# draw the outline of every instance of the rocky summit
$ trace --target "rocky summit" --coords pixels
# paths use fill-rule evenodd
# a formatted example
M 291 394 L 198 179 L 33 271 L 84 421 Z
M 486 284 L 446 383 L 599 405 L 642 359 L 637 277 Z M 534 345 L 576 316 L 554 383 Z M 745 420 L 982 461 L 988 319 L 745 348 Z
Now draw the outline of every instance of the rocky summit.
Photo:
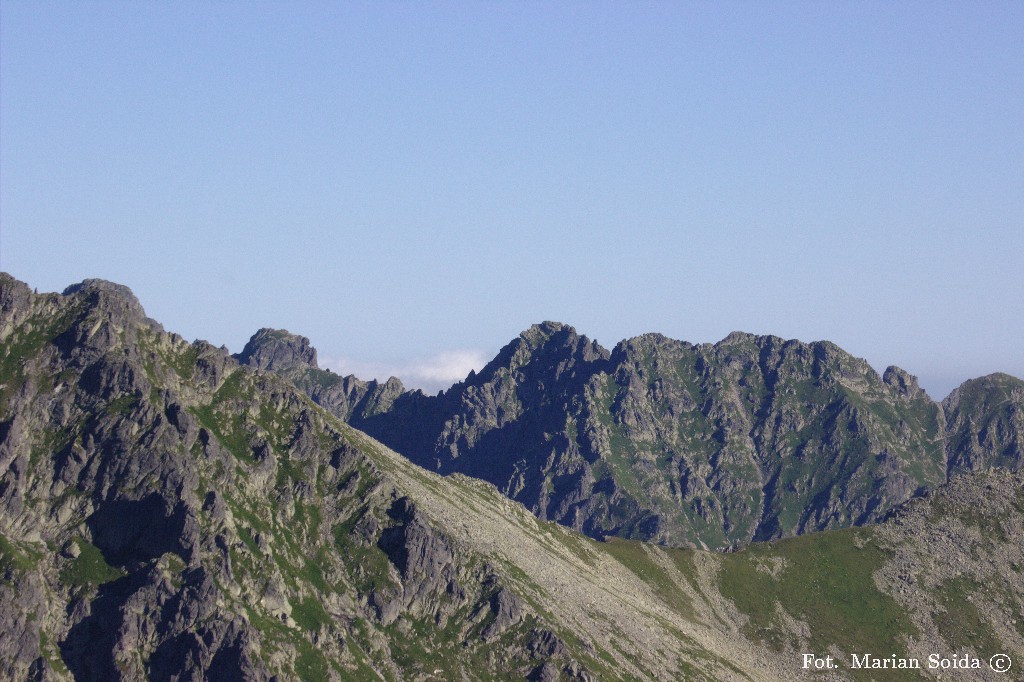
M 1024 479 L 1019 471 L 1020 381 L 1000 375 L 968 383 L 938 407 L 898 369 L 879 377 L 833 346 L 736 335 L 715 346 L 692 346 L 654 336 L 623 343 L 610 353 L 561 325 L 538 325 L 508 346 L 488 367 L 438 397 L 320 371 L 308 340 L 263 329 L 237 358 L 204 341 L 188 342 L 149 319 L 128 288 L 91 279 L 57 294 L 37 294 L 7 274 L 0 277 L 0 679 L 23 680 L 826 680 L 806 659 L 837 661 L 827 680 L 946 679 L 949 671 L 927 669 L 931 653 L 982 660 L 1001 652 L 1024 663 Z M 720 522 L 723 543 L 801 533 L 726 554 L 609 538 L 603 542 L 552 521 L 559 509 L 579 509 L 580 527 L 594 535 L 616 529 L 670 541 L 669 528 L 696 539 Z M 914 678 L 858 666 L 865 654 L 924 663 Z M 664 519 L 649 508 L 666 493 L 654 484 L 662 480 L 681 508 Z M 966 669 L 957 680 L 1010 679 L 986 669 Z M 398 452 L 424 442 L 437 427 L 436 445 L 408 459 Z M 764 459 L 765 442 L 800 466 Z M 732 540 L 747 508 L 761 510 Z M 728 501 L 735 490 L 748 490 L 749 505 Z M 460 474 L 456 463 L 501 485 Z M 390 448 L 355 426 L 389 437 Z M 764 485 L 743 488 L 756 470 Z M 855 522 L 863 527 L 809 532 Z M 674 485 L 658 471 L 680 473 Z
M 878 522 L 903 502 L 946 482 L 955 472 L 984 470 L 996 466 L 1019 470 L 1024 452 L 1024 381 L 1003 374 L 969 381 L 940 404 L 930 399 L 908 372 L 891 366 L 880 376 L 869 364 L 829 342 L 806 343 L 734 332 L 719 343 L 695 345 L 653 333 L 621 342 L 610 352 L 564 324 L 546 322 L 527 329 L 484 368 L 436 397 L 405 390 L 395 378 L 383 384 L 340 377 L 301 360 L 296 350 L 282 372 L 316 402 L 424 467 L 446 474 L 456 472 L 484 479 L 537 515 L 595 537 L 616 536 L 673 545 L 733 550 L 753 542 Z M 310 345 L 306 338 L 265 329 L 254 336 L 238 359 L 282 354 Z

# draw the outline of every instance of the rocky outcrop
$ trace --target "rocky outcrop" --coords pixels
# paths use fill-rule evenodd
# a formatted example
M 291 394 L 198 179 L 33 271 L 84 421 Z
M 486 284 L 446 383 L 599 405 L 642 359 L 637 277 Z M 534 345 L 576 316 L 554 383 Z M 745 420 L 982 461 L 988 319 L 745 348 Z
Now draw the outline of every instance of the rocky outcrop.
M 285 330 L 275 330 L 263 327 L 250 339 L 241 353 L 235 356 L 239 362 L 257 368 L 285 373 L 290 370 L 310 368 L 318 369 L 316 349 L 312 347 L 308 338 L 290 333 Z
M 892 596 L 918 634 L 908 640 L 908 654 L 925 661 L 937 652 L 962 651 L 979 660 L 982 670 L 973 679 L 1005 680 L 1007 671 L 994 672 L 987 664 L 997 654 L 1008 655 L 1013 661 L 1009 676 L 1020 675 L 1017 665 L 1024 655 L 1024 474 L 1003 469 L 954 474 L 948 483 L 896 510 L 888 521 L 882 524 L 871 534 L 890 558 L 874 577 L 878 586 Z

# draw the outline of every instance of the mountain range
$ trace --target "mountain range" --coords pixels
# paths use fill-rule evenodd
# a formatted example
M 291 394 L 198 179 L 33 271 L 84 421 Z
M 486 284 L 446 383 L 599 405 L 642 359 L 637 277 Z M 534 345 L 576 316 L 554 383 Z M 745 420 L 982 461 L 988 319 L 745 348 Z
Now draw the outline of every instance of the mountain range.
M 754 542 L 876 522 L 899 505 L 959 473 L 999 466 L 1019 470 L 1024 450 L 1024 381 L 1000 373 L 966 382 L 940 403 L 932 401 L 908 372 L 891 366 L 880 376 L 868 363 L 827 342 L 806 343 L 734 332 L 717 344 L 694 345 L 652 333 L 624 341 L 608 351 L 566 325 L 547 322 L 526 329 L 479 372 L 435 397 L 404 389 L 399 381 L 365 382 L 319 369 L 309 340 L 282 330 L 260 329 L 236 358 L 246 365 L 282 374 L 327 410 L 426 468 L 445 474 L 458 472 L 485 480 L 538 515 L 594 537 L 617 536 L 675 546 L 734 549 Z
M 547 322 L 525 331 L 482 370 L 437 396 L 321 371 L 309 340 L 282 331 L 260 330 L 238 356 L 203 341 L 188 342 L 149 318 L 127 287 L 91 279 L 57 294 L 38 294 L 8 275 L 0 275 L 0 628 L 0 676 L 16 680 L 495 680 L 657 680 L 920 679 L 949 672 L 857 669 L 857 654 L 927 661 L 931 653 L 985 664 L 957 672 L 957 680 L 1008 679 L 988 666 L 1000 652 L 1024 666 L 1024 475 L 1020 470 L 1024 382 L 1002 374 L 969 381 L 940 403 L 931 402 L 908 373 L 892 367 L 881 376 L 834 345 L 734 334 L 717 344 L 695 346 L 651 334 L 620 343 L 610 353 L 566 326 Z M 835 671 L 804 667 L 807 652 L 840 661 Z

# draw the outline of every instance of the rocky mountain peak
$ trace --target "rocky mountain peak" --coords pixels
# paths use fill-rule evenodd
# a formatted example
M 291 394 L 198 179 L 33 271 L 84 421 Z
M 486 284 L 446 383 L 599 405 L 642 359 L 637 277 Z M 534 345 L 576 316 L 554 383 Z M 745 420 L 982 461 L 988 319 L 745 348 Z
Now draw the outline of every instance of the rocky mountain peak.
M 1016 471 L 1024 467 L 1024 458 L 1020 457 L 1024 449 L 1024 381 L 1003 373 L 997 373 L 966 381 L 941 402 L 947 422 L 947 443 L 948 467 L 951 472 L 976 471 L 996 466 Z
M 899 395 L 905 398 L 912 398 L 925 395 L 924 391 L 919 386 L 917 377 L 896 366 L 889 366 L 884 373 L 882 379 L 885 384 L 896 389 Z
M 591 362 L 597 360 L 607 360 L 610 356 L 609 351 L 584 335 L 579 335 L 574 327 L 561 323 L 548 321 L 532 326 L 520 335 L 520 339 L 526 340 L 532 351 L 538 351 L 542 354 L 555 353 L 566 350 L 583 362 Z
M 977 402 L 988 400 L 997 403 L 1008 401 L 1011 402 L 1024 399 L 1024 382 L 1020 379 L 1004 373 L 995 373 L 984 376 L 967 380 L 949 394 L 942 402 L 945 409 L 951 411 L 964 408 L 969 409 L 973 408 Z
M 240 363 L 261 369 L 281 372 L 301 367 L 318 369 L 317 352 L 307 337 L 290 333 L 286 330 L 263 328 L 253 335 L 241 353 L 235 356 Z
M 647 333 L 621 341 L 616 346 L 614 350 L 620 352 L 627 351 L 634 351 L 638 349 L 656 348 L 660 346 L 677 344 L 682 342 L 671 339 L 660 333 L 654 332 Z
M 146 318 L 145 312 L 140 302 L 131 290 L 126 286 L 100 279 L 85 279 L 80 283 L 69 286 L 62 292 L 62 296 L 69 297 L 73 296 L 85 301 L 88 306 L 104 311 L 116 325 L 123 326 L 134 321 L 140 321 Z
M 614 347 L 610 355 L 610 367 L 643 365 L 644 363 L 657 357 L 668 357 L 693 348 L 692 344 L 667 337 L 660 333 L 647 333 L 620 341 Z
M 13 322 L 26 313 L 31 307 L 32 290 L 27 286 L 7 273 L 0 273 L 0 321 L 7 322 Z
M 531 326 L 501 349 L 495 358 L 473 377 L 473 384 L 486 383 L 499 374 L 508 371 L 515 373 L 525 371 L 526 367 L 536 365 L 536 371 L 545 372 L 552 368 L 558 375 L 570 365 L 585 364 L 600 360 L 608 360 L 610 353 L 594 341 L 578 334 L 573 326 L 551 321 L 546 321 Z
M 718 342 L 717 346 L 726 346 L 745 343 L 756 343 L 760 337 L 750 333 L 739 331 L 732 331 L 724 338 Z
M 574 339 L 579 337 L 574 327 L 559 322 L 551 321 L 545 321 L 538 324 L 534 324 L 519 335 L 519 338 L 527 342 L 531 348 L 537 348 L 542 346 L 555 339 Z

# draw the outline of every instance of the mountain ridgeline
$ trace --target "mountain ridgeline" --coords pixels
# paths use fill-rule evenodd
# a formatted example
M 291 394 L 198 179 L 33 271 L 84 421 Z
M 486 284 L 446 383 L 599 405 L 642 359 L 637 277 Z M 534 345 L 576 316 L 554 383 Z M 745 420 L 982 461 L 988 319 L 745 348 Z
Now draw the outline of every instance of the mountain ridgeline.
M 128 288 L 92 279 L 58 294 L 40 294 L 0 273 L 0 630 L 0 678 L 15 680 L 400 680 L 593 679 L 615 652 L 598 627 L 550 613 L 548 596 L 528 578 L 529 562 L 545 555 L 537 537 L 553 533 L 484 483 L 444 479 L 426 472 L 342 423 L 272 372 L 253 371 L 204 341 L 189 343 L 148 318 Z M 639 653 L 613 677 L 642 676 L 646 665 L 677 671 L 683 660 L 661 661 Z M 471 525 L 476 533 L 491 523 L 491 534 L 462 537 L 454 520 L 469 521 L 478 507 L 489 512 Z M 626 581 L 622 588 L 637 604 L 649 599 Z M 608 603 L 604 617 L 611 624 L 624 604 Z M 619 637 L 642 644 L 641 634 L 628 628 Z M 559 528 L 567 547 L 581 542 Z M 508 538 L 499 551 L 489 551 L 496 537 Z M 616 578 L 594 574 L 594 582 Z
M 598 538 L 611 535 L 669 545 L 727 549 L 759 541 L 880 521 L 900 503 L 947 481 L 955 473 L 999 466 L 1019 470 L 1024 449 L 1024 381 L 1000 373 L 967 382 L 940 404 L 931 400 L 907 371 L 891 366 L 882 374 L 830 342 L 807 343 L 735 332 L 718 343 L 695 345 L 651 333 L 618 343 L 611 352 L 565 325 L 546 321 L 525 331 L 479 372 L 436 396 L 405 390 L 397 379 L 365 382 L 319 369 L 309 340 L 280 330 L 260 330 L 237 357 L 241 362 L 285 375 L 321 406 L 426 468 L 445 474 L 457 472 L 486 480 L 536 514 Z
M 999 375 L 963 385 L 941 410 L 921 396 L 908 377 L 892 369 L 884 382 L 833 346 L 735 336 L 714 347 L 694 347 L 653 336 L 627 342 L 610 354 L 564 327 L 538 326 L 510 345 L 485 370 L 437 398 L 319 371 L 309 342 L 283 332 L 261 331 L 238 358 L 201 340 L 190 343 L 148 318 L 128 288 L 95 279 L 45 295 L 0 272 L 0 679 L 62 681 L 320 681 L 665 680 L 726 681 L 935 679 L 948 671 L 880 671 L 855 667 L 854 654 L 923 659 L 934 651 L 985 661 L 998 652 L 1024 661 L 1024 473 L 1019 470 L 1020 381 Z M 430 472 L 346 423 L 340 416 L 413 444 L 436 427 L 440 444 L 419 459 L 444 472 L 468 462 L 480 473 L 500 472 L 506 492 L 536 497 L 599 519 L 651 519 L 662 466 L 679 473 L 681 521 L 702 517 L 687 496 L 699 477 L 718 501 L 747 484 L 745 469 L 726 472 L 726 458 L 782 480 L 750 504 L 776 510 L 791 489 L 851 490 L 866 479 L 895 499 L 937 479 L 935 488 L 896 508 L 882 524 L 809 533 L 724 554 L 613 538 L 601 542 L 538 516 L 479 478 Z M 770 440 L 801 466 L 768 468 L 756 447 Z M 843 664 L 826 674 L 802 667 L 802 652 L 827 652 Z M 957 671 L 962 680 L 1008 679 L 986 668 Z M 808 443 L 787 442 L 772 410 Z M 564 502 L 589 489 L 598 501 Z M 812 378 L 792 380 L 790 365 Z M 871 448 L 901 448 L 879 458 Z M 935 422 L 932 441 L 918 430 Z M 812 401 L 834 395 L 835 407 Z M 728 514 L 746 507 L 729 499 Z M 964 471 L 943 484 L 944 471 Z

